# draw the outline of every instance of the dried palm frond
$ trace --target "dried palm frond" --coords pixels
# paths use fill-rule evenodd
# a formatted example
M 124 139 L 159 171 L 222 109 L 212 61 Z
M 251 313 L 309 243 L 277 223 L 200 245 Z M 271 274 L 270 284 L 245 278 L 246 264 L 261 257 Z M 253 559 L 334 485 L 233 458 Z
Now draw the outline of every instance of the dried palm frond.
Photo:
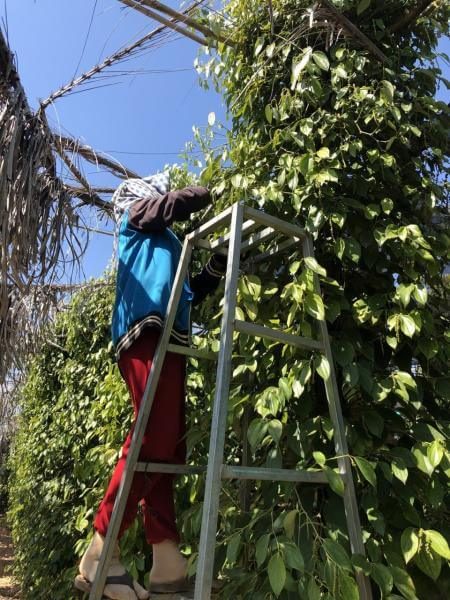
M 70 196 L 63 183 L 57 176 L 57 165 L 52 149 L 52 136 L 44 115 L 33 113 L 29 106 L 14 63 L 14 58 L 0 30 L 0 345 L 2 349 L 0 356 L 0 382 L 4 381 L 10 369 L 17 369 L 20 362 L 19 358 L 24 347 L 23 342 L 33 324 L 31 320 L 27 331 L 13 325 L 11 308 L 17 298 L 26 297 L 33 286 L 51 281 L 61 277 L 67 268 L 72 269 L 77 258 L 82 254 L 83 248 L 76 235 L 77 219 Z M 46 318 L 48 303 L 42 307 L 43 311 L 34 322 L 41 322 Z

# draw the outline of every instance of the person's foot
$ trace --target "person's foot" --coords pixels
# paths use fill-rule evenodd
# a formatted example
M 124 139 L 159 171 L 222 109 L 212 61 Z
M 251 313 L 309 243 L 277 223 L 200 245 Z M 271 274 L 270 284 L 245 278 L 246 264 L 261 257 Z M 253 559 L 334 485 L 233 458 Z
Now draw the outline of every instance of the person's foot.
M 163 542 L 152 545 L 153 557 L 153 564 L 149 575 L 150 584 L 167 584 L 185 579 L 187 575 L 187 559 L 183 556 L 178 547 L 177 543 L 171 540 L 164 540 Z
M 105 586 L 103 595 L 112 600 L 147 600 L 150 594 L 134 580 L 126 581 L 126 571 L 119 559 L 119 555 L 118 546 L 116 545 L 109 569 L 108 574 L 113 580 Z M 89 546 L 81 560 L 79 569 L 80 573 L 88 582 L 93 583 L 97 569 L 104 542 L 104 538 L 96 531 Z M 119 583 L 121 576 L 125 576 L 123 583 Z

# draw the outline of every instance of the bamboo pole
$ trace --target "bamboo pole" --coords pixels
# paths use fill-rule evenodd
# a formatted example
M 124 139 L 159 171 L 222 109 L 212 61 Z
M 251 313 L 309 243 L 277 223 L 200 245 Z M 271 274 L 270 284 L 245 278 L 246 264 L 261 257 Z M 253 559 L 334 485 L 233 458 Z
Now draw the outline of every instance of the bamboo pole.
M 137 2 L 160 11 L 180 21 L 202 33 L 207 37 L 213 38 L 226 44 L 230 44 L 230 42 L 222 35 L 213 31 L 208 27 L 197 20 L 190 17 L 156 0 L 137 0 Z
M 176 23 L 176 19 L 169 20 L 144 5 L 138 0 L 118 0 L 122 3 L 161 23 L 165 26 L 181 34 L 202 45 L 207 46 L 208 44 L 206 38 L 197 35 L 191 32 L 186 28 Z

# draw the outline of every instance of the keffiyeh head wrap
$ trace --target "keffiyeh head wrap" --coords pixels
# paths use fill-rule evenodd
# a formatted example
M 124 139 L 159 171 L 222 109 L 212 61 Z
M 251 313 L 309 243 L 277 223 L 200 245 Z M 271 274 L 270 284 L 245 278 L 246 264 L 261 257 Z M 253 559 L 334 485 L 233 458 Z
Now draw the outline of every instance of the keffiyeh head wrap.
M 145 177 L 141 179 L 134 178 L 128 179 L 121 183 L 114 193 L 111 200 L 114 207 L 114 214 L 116 222 L 119 226 L 125 211 L 129 208 L 138 200 L 142 198 L 157 199 L 166 194 L 170 188 L 169 172 L 165 172 Z

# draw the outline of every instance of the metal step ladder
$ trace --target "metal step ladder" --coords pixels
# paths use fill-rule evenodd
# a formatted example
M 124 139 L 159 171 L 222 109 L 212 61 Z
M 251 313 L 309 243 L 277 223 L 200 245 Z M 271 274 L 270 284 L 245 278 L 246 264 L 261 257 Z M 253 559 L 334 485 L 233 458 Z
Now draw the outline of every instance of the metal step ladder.
M 101 600 L 106 577 L 135 471 L 193 474 L 206 472 L 205 492 L 194 596 L 195 600 L 210 600 L 219 503 L 222 479 L 286 481 L 328 484 L 324 472 L 299 470 L 226 465 L 223 460 L 234 331 L 277 341 L 283 344 L 322 353 L 328 360 L 331 373 L 324 383 L 334 432 L 334 441 L 340 477 L 344 485 L 344 505 L 352 554 L 365 555 L 364 547 L 339 395 L 326 322 L 320 320 L 318 340 L 289 334 L 235 318 L 240 263 L 242 254 L 254 265 L 301 244 L 303 257 L 314 257 L 312 238 L 301 228 L 238 202 L 186 236 L 166 314 L 164 327 L 157 347 L 138 416 L 122 479 L 89 600 Z M 137 462 L 164 359 L 167 351 L 180 353 L 199 358 L 217 358 L 217 381 L 213 408 L 208 463 L 207 467 Z M 220 336 L 220 346 L 217 355 L 196 349 L 169 344 L 169 338 L 194 246 L 227 255 L 224 302 Z M 361 600 L 372 600 L 369 578 L 359 571 L 356 576 Z M 210 242 L 208 235 L 229 228 L 228 233 Z M 320 295 L 319 277 L 314 273 L 314 291 Z M 260 246 L 269 242 L 269 250 L 260 253 Z

